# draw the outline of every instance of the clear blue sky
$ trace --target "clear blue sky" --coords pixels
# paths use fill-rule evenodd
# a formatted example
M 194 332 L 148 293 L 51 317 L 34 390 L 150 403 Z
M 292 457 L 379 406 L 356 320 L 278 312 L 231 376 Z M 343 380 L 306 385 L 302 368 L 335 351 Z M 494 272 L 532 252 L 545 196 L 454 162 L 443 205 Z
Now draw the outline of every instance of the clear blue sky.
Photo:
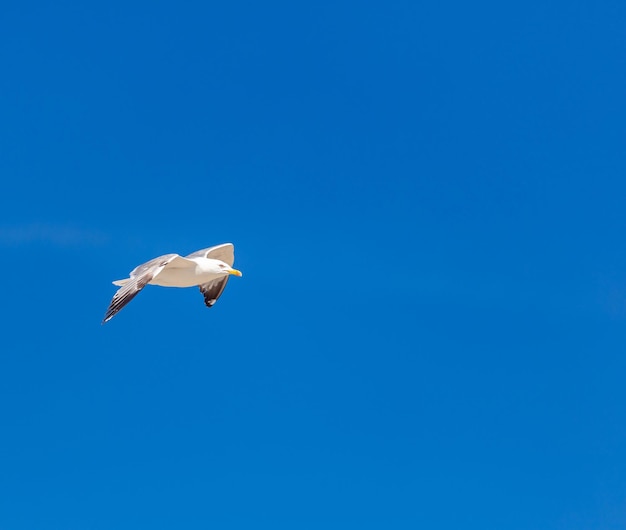
M 3 278 L 0 371 L 0 528 L 77 530 L 194 529 L 434 529 L 593 530 L 626 528 L 626 5 L 623 1 L 427 2 L 109 2 L 20 2 L 5 6 L 0 21 L 0 274 Z M 116 288 L 110 284 L 143 261 L 168 252 L 184 253 L 232 240 L 243 278 L 232 278 L 222 299 L 209 311 L 198 291 L 148 287 L 106 326 L 99 323 Z

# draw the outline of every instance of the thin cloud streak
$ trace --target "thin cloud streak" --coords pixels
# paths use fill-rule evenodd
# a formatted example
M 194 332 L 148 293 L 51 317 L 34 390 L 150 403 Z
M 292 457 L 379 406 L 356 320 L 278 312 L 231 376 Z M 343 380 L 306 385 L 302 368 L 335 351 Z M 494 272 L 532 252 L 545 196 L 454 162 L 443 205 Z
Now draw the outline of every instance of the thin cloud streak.
M 0 226 L 0 245 L 5 246 L 17 246 L 35 243 L 43 243 L 61 247 L 84 246 L 84 245 L 95 246 L 103 245 L 109 239 L 106 235 L 96 230 L 81 228 L 69 225 L 57 225 L 42 223 L 29 223 L 29 224 L 9 226 Z

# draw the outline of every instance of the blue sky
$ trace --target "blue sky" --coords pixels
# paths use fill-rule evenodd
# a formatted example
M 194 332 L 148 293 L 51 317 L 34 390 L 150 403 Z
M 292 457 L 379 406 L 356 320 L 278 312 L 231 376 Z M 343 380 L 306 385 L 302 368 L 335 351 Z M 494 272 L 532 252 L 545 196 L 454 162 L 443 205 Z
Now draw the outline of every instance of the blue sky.
M 5 7 L 0 22 L 0 244 L 3 291 L 0 391 L 0 527 L 10 529 L 303 529 L 334 528 L 575 530 L 623 528 L 626 524 L 626 208 L 626 47 L 624 2 L 326 2 L 310 4 L 287 2 L 111 2 L 98 6 L 70 0 L 61 3 L 25 2 Z M 116 287 L 110 284 L 143 261 L 168 252 L 186 253 L 228 240 L 236 245 L 236 265 L 245 276 L 232 279 L 216 307 L 207 310 L 198 291 L 148 287 L 106 326 L 99 324 Z

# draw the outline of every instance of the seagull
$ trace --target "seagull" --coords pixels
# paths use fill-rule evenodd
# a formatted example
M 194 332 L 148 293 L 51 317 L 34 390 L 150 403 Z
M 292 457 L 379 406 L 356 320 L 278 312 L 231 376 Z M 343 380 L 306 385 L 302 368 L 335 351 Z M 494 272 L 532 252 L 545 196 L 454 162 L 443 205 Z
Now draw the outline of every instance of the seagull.
M 101 324 L 106 323 L 127 304 L 148 284 L 169 287 L 189 287 L 198 286 L 203 295 L 207 307 L 212 307 L 224 290 L 230 275 L 243 276 L 240 271 L 232 268 L 234 261 L 234 245 L 230 243 L 224 243 L 219 245 L 196 251 L 184 257 L 174 253 L 158 257 L 138 266 L 130 272 L 129 278 L 112 282 L 120 288 L 113 297 Z

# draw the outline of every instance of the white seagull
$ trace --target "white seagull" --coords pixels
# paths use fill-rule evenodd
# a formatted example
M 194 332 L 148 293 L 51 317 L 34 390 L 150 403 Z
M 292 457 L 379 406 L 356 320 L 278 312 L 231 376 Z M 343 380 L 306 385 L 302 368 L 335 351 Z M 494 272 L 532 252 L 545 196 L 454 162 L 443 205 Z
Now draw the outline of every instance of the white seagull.
M 138 266 L 132 271 L 127 279 L 114 281 L 113 284 L 121 287 L 114 295 L 103 320 L 103 324 L 108 321 L 127 304 L 148 284 L 169 287 L 187 287 L 198 286 L 204 296 L 206 307 L 212 307 L 223 292 L 230 275 L 242 276 L 241 272 L 233 268 L 234 258 L 234 246 L 230 242 L 196 251 L 184 257 L 174 253 L 158 257 Z

